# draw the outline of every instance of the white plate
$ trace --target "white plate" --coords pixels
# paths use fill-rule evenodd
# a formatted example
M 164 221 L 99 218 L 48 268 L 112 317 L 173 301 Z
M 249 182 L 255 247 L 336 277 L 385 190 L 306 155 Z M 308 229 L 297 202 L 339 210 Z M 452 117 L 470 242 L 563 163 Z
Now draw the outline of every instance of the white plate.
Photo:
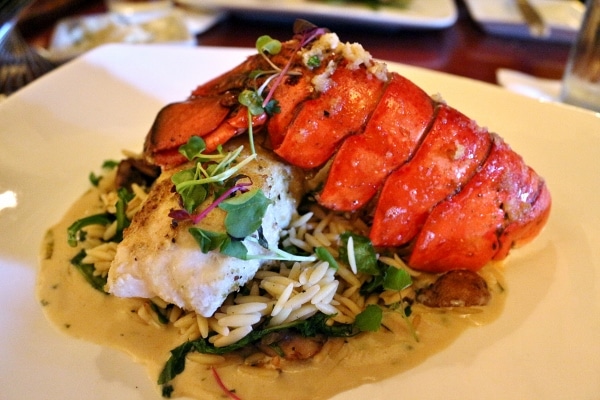
M 66 18 L 59 21 L 54 30 L 50 42 L 47 56 L 56 61 L 65 61 L 102 44 L 119 42 L 132 43 L 163 43 L 189 45 L 196 45 L 195 36 L 209 29 L 223 18 L 224 14 L 220 12 L 194 12 L 186 10 L 175 9 L 167 12 L 157 12 L 141 19 L 134 19 L 115 13 L 106 13 Z
M 88 186 L 87 175 L 107 159 L 119 157 L 121 149 L 141 150 L 143 140 L 158 110 L 168 102 L 184 99 L 195 86 L 240 63 L 253 50 L 132 45 L 106 45 L 90 52 L 48 74 L 0 103 L 0 248 L 0 378 L 3 400 L 79 398 L 105 400 L 159 399 L 143 369 L 121 353 L 61 335 L 46 322 L 34 297 L 38 248 L 46 228 L 55 223 Z M 367 385 L 335 397 L 339 400 L 408 398 L 413 399 L 593 399 L 600 393 L 600 339 L 600 187 L 598 181 L 600 138 L 600 114 L 520 96 L 495 86 L 422 69 L 394 64 L 390 66 L 432 93 L 439 93 L 452 105 L 504 137 L 546 179 L 553 196 L 553 211 L 544 232 L 531 244 L 510 254 L 506 266 L 509 295 L 504 314 L 491 325 L 466 331 L 453 345 L 406 373 L 380 383 Z M 10 202 L 16 195 L 16 206 Z
M 495 35 L 561 42 L 570 42 L 574 40 L 581 22 L 585 8 L 583 4 L 574 0 L 530 0 L 532 4 L 538 11 L 550 28 L 549 36 L 540 38 L 532 37 L 523 17 L 519 11 L 515 0 L 465 0 L 469 12 L 474 20 L 478 22 L 485 31 Z
M 184 4 L 206 8 L 213 8 L 230 11 L 243 16 L 262 17 L 274 19 L 281 21 L 302 18 L 315 22 L 335 21 L 348 23 L 357 22 L 391 28 L 405 28 L 436 29 L 449 27 L 455 23 L 458 15 L 454 0 L 412 0 L 406 8 L 383 7 L 374 9 L 366 5 L 358 4 L 337 4 L 333 1 L 323 0 L 179 0 Z

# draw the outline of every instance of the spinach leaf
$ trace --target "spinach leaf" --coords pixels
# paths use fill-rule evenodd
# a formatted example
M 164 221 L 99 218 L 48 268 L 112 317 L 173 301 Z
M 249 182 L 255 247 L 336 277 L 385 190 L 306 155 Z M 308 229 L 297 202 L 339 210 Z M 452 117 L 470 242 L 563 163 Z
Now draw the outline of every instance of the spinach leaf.
M 185 357 L 193 348 L 193 343 L 188 341 L 177 347 L 171 350 L 171 355 L 165 366 L 161 372 L 158 379 L 158 384 L 160 385 L 165 384 L 172 380 L 176 376 L 184 371 L 185 367 Z
M 80 236 L 84 227 L 91 225 L 107 225 L 111 223 L 115 220 L 115 216 L 109 213 L 102 213 L 88 216 L 80 219 L 71 224 L 67 229 L 67 238 L 69 245 L 73 247 L 77 246 L 78 241 L 82 239 Z
M 190 342 L 186 342 L 171 351 L 171 355 L 159 376 L 158 384 L 166 384 L 176 376 L 184 371 L 185 365 L 185 356 L 192 351 L 196 351 L 201 353 L 222 355 L 238 350 L 252 343 L 256 342 L 268 334 L 279 330 L 290 329 L 294 330 L 305 336 L 310 337 L 320 334 L 324 334 L 328 336 L 343 337 L 348 337 L 356 335 L 360 332 L 353 324 L 335 324 L 331 326 L 326 325 L 329 316 L 319 313 L 309 319 L 298 321 L 279 326 L 260 329 L 251 332 L 245 337 L 233 344 L 221 347 L 216 347 L 210 343 L 208 339 L 200 338 Z
M 88 283 L 95 289 L 103 293 L 107 293 L 104 289 L 107 282 L 107 278 L 94 274 L 95 268 L 93 264 L 82 263 L 82 261 L 86 255 L 85 250 L 81 250 L 70 260 L 71 264 L 80 272 Z

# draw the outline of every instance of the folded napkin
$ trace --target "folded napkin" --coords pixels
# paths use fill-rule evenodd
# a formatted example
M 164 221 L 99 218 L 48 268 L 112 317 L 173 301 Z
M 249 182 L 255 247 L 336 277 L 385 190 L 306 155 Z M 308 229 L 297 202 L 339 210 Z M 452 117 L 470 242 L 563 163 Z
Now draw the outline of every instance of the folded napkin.
M 501 68 L 496 71 L 496 76 L 498 84 L 514 92 L 541 100 L 550 101 L 560 101 L 561 81 L 536 77 L 517 71 Z

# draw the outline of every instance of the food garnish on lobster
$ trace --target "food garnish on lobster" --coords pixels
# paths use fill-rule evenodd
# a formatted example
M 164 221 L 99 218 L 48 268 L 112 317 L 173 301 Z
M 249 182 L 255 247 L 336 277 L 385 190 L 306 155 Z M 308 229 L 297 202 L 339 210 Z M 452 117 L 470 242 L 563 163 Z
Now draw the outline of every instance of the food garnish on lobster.
M 540 232 L 550 213 L 551 199 L 544 181 L 502 140 L 453 108 L 429 96 L 413 83 L 394 72 L 388 72 L 385 64 L 375 60 L 358 44 L 341 43 L 336 35 L 299 21 L 295 27 L 296 36 L 276 49 L 258 46 L 260 52 L 232 70 L 195 89 L 187 100 L 166 106 L 159 114 L 146 140 L 144 152 L 150 161 L 165 168 L 172 168 L 183 161 L 176 149 L 194 135 L 204 137 L 209 150 L 246 131 L 264 135 L 266 143 L 282 160 L 315 175 L 311 187 L 317 203 L 333 211 L 362 213 L 372 219 L 369 239 L 380 248 L 401 248 L 410 266 L 415 269 L 436 272 L 458 269 L 478 270 L 489 261 L 504 259 L 511 248 L 530 241 Z M 245 99 L 249 92 L 259 101 L 254 111 Z M 257 43 L 272 44 L 271 38 L 263 37 Z

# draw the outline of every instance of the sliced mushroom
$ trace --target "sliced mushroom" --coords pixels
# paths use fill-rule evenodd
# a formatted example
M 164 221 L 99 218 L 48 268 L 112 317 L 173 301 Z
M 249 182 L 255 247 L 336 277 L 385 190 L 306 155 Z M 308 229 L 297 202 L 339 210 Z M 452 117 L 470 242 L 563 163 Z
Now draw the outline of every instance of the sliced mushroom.
M 418 291 L 416 298 L 418 302 L 430 307 L 465 307 L 486 305 L 489 301 L 491 296 L 486 281 L 475 272 L 468 270 L 454 270 L 443 274 L 431 285 Z

